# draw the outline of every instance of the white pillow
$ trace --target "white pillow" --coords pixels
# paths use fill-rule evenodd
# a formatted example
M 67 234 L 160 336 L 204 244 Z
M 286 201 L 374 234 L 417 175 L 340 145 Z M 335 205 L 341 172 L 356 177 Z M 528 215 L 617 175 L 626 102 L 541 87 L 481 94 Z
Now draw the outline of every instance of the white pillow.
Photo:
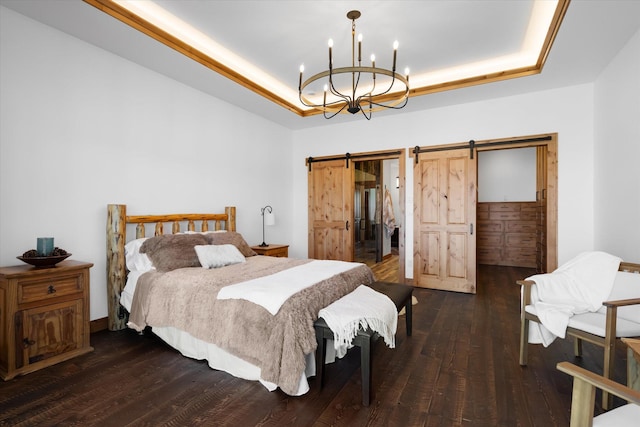
M 125 258 L 127 269 L 130 271 L 147 271 L 155 269 L 151 261 L 147 255 L 139 252 L 141 246 L 147 238 L 141 238 L 128 242 L 125 246 Z
M 197 245 L 193 247 L 203 268 L 217 268 L 229 265 L 246 262 L 245 258 L 239 250 L 233 244 L 225 244 L 221 245 Z

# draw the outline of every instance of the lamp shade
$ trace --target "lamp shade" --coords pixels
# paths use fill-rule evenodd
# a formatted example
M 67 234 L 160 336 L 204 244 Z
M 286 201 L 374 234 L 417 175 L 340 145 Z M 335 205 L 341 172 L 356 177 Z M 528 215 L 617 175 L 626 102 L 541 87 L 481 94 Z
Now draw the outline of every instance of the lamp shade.
M 271 212 L 265 211 L 264 213 L 265 217 L 264 218 L 265 224 L 271 226 L 275 224 L 275 215 Z

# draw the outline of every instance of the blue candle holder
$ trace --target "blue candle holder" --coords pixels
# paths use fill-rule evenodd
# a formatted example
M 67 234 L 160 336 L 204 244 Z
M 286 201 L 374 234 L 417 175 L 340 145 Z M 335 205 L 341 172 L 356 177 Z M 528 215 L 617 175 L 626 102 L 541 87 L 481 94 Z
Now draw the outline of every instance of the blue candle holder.
M 37 237 L 37 250 L 38 256 L 45 257 L 50 256 L 54 249 L 54 237 Z

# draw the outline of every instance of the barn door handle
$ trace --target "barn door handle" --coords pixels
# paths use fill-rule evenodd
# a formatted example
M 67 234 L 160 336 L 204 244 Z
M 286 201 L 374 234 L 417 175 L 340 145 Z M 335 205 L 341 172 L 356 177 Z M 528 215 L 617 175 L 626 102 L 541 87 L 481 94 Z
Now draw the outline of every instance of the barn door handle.
M 346 229 L 348 232 L 349 228 L 349 220 L 347 220 L 346 223 Z
M 473 235 L 473 223 L 471 223 L 470 226 L 470 234 Z

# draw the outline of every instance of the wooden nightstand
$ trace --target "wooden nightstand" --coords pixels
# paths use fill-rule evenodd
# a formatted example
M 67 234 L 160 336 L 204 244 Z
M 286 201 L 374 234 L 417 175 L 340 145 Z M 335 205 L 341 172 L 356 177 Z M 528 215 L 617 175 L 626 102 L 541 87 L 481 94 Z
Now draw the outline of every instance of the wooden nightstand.
M 0 337 L 0 377 L 5 380 L 49 366 L 93 350 L 90 344 L 90 269 L 94 264 L 66 259 L 55 267 L 38 269 L 28 265 L 24 265 L 0 268 L 0 329 L 3 333 Z
M 267 247 L 255 246 L 250 247 L 259 255 L 278 257 L 288 257 L 288 245 L 270 244 Z

